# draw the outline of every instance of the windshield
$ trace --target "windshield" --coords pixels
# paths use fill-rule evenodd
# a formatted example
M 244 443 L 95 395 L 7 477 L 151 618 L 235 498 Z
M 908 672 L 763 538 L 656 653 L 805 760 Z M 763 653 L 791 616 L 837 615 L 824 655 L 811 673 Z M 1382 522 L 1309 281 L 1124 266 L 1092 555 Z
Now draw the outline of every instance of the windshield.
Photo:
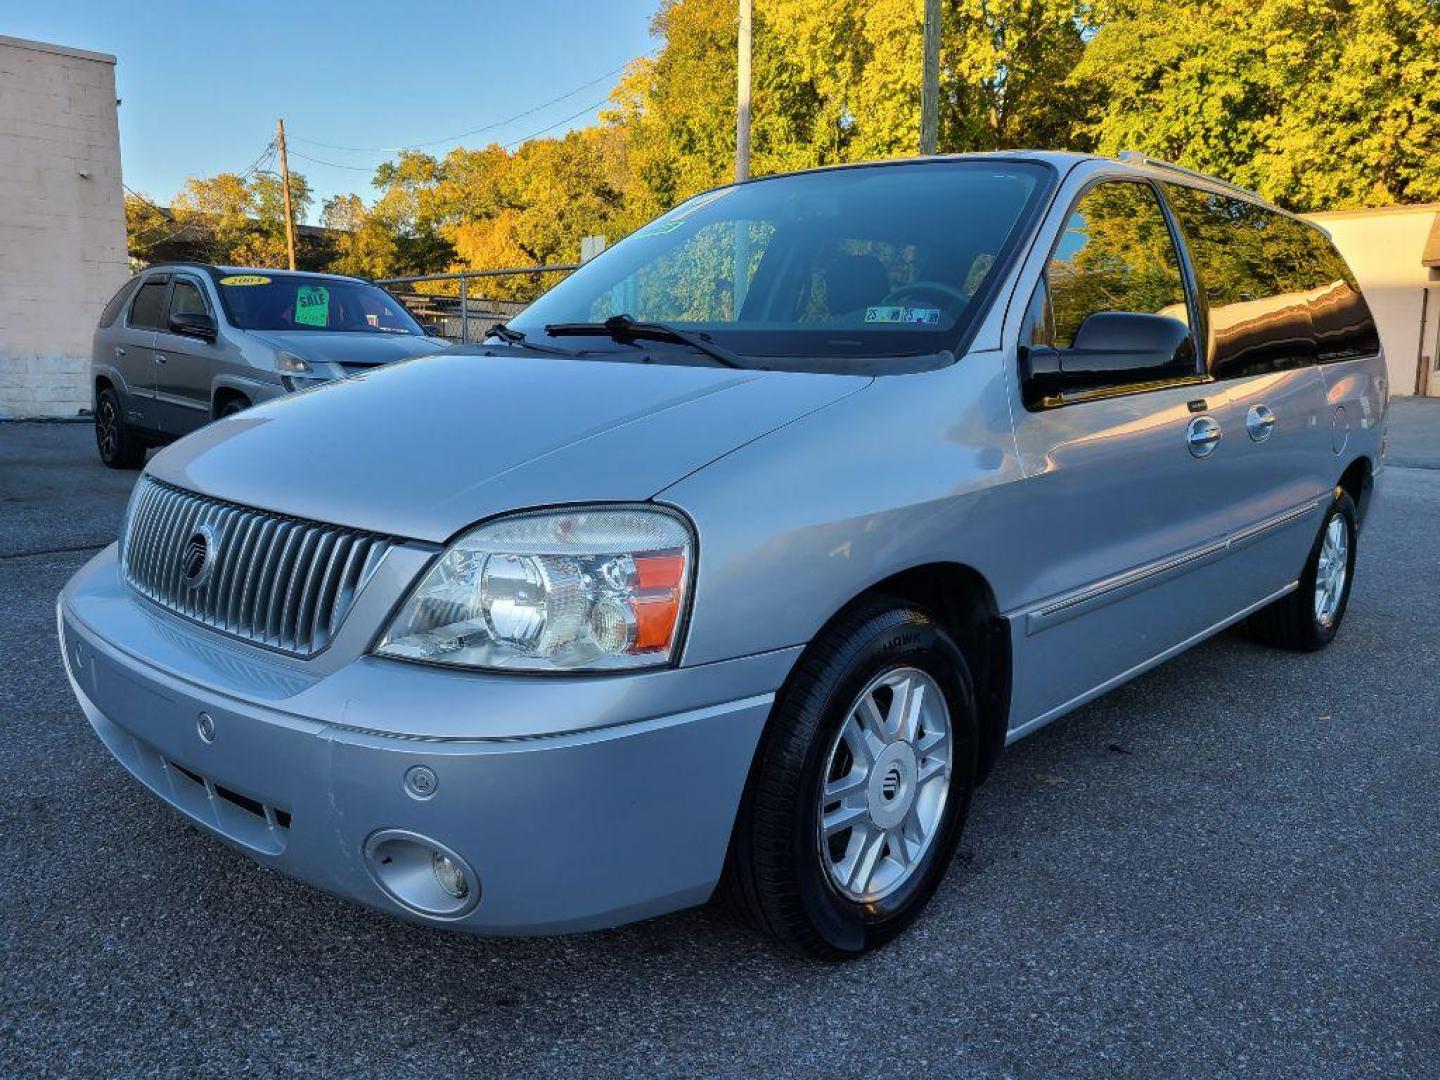
M 788 175 L 720 189 L 692 198 L 582 267 L 509 322 L 534 340 L 551 324 L 601 322 L 616 315 L 665 324 L 708 339 L 742 355 L 776 360 L 764 366 L 811 370 L 854 370 L 853 360 L 900 359 L 954 348 L 977 317 L 1052 174 L 1046 166 L 1028 162 L 977 159 L 873 166 Z
M 423 335 L 423 329 L 393 297 L 374 285 L 341 279 L 277 273 L 222 274 L 215 279 L 231 324 L 246 330 L 356 332 L 414 335 Z

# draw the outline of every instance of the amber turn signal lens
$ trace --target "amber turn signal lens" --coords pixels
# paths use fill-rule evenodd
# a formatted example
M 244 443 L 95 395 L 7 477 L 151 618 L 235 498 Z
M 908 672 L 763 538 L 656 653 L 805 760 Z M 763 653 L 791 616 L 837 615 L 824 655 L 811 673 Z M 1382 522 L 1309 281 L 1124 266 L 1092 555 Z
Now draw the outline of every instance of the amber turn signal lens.
M 639 589 L 632 608 L 636 622 L 635 640 L 629 652 L 640 653 L 669 648 L 673 637 L 683 602 L 685 559 L 679 552 L 638 556 L 634 559 Z

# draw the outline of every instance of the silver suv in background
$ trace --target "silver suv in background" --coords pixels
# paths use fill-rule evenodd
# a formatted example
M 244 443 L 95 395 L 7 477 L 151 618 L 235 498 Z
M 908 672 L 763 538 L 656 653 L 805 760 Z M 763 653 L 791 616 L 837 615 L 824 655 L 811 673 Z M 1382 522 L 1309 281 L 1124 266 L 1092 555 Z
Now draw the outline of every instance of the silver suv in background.
M 615 925 L 706 901 L 719 886 L 760 930 L 814 956 L 850 957 L 886 941 L 915 919 L 942 880 L 977 788 L 1006 746 L 1233 623 L 1291 650 L 1322 649 L 1344 620 L 1362 520 L 1384 457 L 1387 391 L 1377 330 L 1354 278 L 1323 232 L 1246 192 L 1160 163 L 1021 152 L 851 166 L 755 180 L 697 196 L 594 258 L 483 342 L 264 404 L 156 454 L 135 488 L 120 539 L 77 573 L 59 598 L 60 640 L 74 690 L 97 735 L 132 775 L 174 808 L 263 863 L 379 909 L 434 926 L 497 934 L 557 933 Z M 1243 701 L 1235 670 L 1215 701 Z M 1255 717 L 1276 728 L 1309 712 Z
M 97 446 L 103 463 L 114 468 L 139 468 L 148 447 L 169 442 L 221 416 L 233 414 L 265 400 L 401 359 L 440 350 L 447 343 L 431 338 L 395 298 L 367 281 L 340 276 L 179 263 L 153 266 L 126 283 L 106 306 L 94 337 L 91 376 Z

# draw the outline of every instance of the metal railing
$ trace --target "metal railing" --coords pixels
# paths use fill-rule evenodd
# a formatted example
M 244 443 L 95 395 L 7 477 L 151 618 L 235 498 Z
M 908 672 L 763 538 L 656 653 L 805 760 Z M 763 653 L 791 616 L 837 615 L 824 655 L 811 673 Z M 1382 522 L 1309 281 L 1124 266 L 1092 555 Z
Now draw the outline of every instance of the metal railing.
M 578 268 L 579 264 L 557 264 L 388 278 L 374 281 L 397 298 L 418 321 L 428 325 L 436 335 L 460 343 L 481 339 L 486 329 L 496 322 L 503 322 L 521 310 L 563 276 Z M 486 286 L 503 278 L 520 279 L 507 282 L 506 297 L 485 294 L 500 291 Z M 455 289 L 416 289 L 416 285 L 442 286 L 454 282 Z M 517 291 L 525 295 L 523 299 L 512 298 Z

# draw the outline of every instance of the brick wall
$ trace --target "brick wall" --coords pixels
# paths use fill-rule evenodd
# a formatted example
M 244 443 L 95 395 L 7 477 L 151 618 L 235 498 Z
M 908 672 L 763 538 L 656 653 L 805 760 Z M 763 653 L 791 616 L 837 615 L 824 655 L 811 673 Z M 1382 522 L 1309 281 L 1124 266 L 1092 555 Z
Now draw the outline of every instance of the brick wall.
M 90 406 L 88 371 L 91 338 L 102 307 L 128 275 L 113 56 L 0 36 L 0 417 L 72 416 Z

